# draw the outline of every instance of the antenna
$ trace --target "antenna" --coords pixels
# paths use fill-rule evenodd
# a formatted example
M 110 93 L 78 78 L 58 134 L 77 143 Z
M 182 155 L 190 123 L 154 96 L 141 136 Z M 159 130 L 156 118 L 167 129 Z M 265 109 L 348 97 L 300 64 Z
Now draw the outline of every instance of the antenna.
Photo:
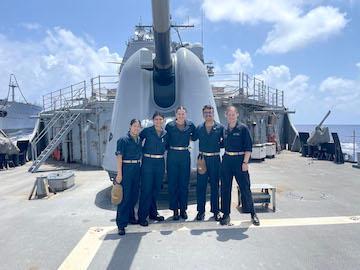
M 18 88 L 20 93 L 23 98 L 26 104 L 27 103 L 28 103 L 21 90 L 16 78 L 14 74 L 10 74 L 9 85 L 8 94 L 6 100 L 8 100 L 10 92 L 11 92 L 11 101 L 14 102 L 15 100 L 15 88 Z
M 204 40 L 204 12 L 202 9 L 201 18 L 201 43 L 204 48 L 204 42 L 203 44 Z

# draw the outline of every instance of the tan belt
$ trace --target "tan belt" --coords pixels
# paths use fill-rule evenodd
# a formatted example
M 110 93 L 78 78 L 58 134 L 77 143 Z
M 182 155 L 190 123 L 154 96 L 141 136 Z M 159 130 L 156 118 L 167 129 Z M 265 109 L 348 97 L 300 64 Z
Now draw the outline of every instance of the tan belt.
M 189 147 L 176 147 L 170 146 L 170 149 L 175 150 L 181 150 L 179 151 L 189 150 Z
M 159 158 L 164 158 L 164 155 L 159 155 L 147 154 L 143 154 L 143 156 L 150 158 L 161 159 Z
M 231 156 L 235 156 L 244 155 L 244 152 L 231 152 L 225 151 L 225 154 Z
M 208 152 L 199 152 L 199 154 L 206 156 L 216 156 L 220 155 L 220 152 L 206 153 Z
M 123 163 L 132 164 L 140 163 L 142 161 L 140 160 L 122 160 Z

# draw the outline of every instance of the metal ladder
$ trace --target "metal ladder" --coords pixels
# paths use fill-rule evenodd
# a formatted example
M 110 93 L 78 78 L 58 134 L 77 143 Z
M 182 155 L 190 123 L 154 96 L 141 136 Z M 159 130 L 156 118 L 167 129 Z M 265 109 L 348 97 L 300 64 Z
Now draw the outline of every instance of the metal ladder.
M 57 122 L 69 112 L 62 110 L 64 111 L 59 111 L 55 112 L 55 114 L 51 119 L 49 122 L 41 132 L 36 134 L 36 136 L 31 140 L 32 152 L 32 157 L 35 159 L 37 159 L 37 151 L 36 147 L 37 145 L 40 141 L 46 134 L 50 129 L 54 127 Z
M 73 113 L 69 112 L 69 117 L 61 128 L 60 130 L 41 153 L 34 161 L 32 165 L 28 170 L 28 171 L 33 173 L 37 171 L 39 167 L 43 164 L 55 149 L 60 143 L 64 137 L 68 134 L 71 129 L 73 125 L 79 118 L 81 114 L 80 112 L 78 113 Z M 53 125 L 62 117 L 57 118 L 57 116 L 53 117 L 58 119 L 50 125 L 54 126 Z M 36 140 L 40 142 L 40 139 Z M 44 136 L 45 132 L 42 136 Z M 63 115 L 62 113 L 59 114 Z

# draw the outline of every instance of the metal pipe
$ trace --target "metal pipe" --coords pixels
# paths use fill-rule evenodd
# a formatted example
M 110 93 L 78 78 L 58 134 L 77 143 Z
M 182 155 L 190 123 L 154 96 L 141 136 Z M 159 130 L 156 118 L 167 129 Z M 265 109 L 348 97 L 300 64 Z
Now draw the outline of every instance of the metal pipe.
M 356 147 L 356 132 L 354 128 L 353 133 L 353 161 L 355 161 Z
M 162 70 L 171 68 L 172 62 L 171 64 L 170 45 L 170 23 L 169 0 L 152 0 L 152 10 L 153 26 L 155 46 L 155 53 L 156 55 L 154 60 L 154 64 L 157 69 L 162 69 Z

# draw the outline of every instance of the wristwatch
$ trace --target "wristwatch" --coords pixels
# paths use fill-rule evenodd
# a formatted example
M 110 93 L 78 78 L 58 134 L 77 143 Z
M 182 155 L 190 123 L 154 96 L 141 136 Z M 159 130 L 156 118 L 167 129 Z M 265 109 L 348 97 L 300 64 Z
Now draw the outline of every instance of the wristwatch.
M 249 163 L 244 161 L 243 164 L 247 164 Z

